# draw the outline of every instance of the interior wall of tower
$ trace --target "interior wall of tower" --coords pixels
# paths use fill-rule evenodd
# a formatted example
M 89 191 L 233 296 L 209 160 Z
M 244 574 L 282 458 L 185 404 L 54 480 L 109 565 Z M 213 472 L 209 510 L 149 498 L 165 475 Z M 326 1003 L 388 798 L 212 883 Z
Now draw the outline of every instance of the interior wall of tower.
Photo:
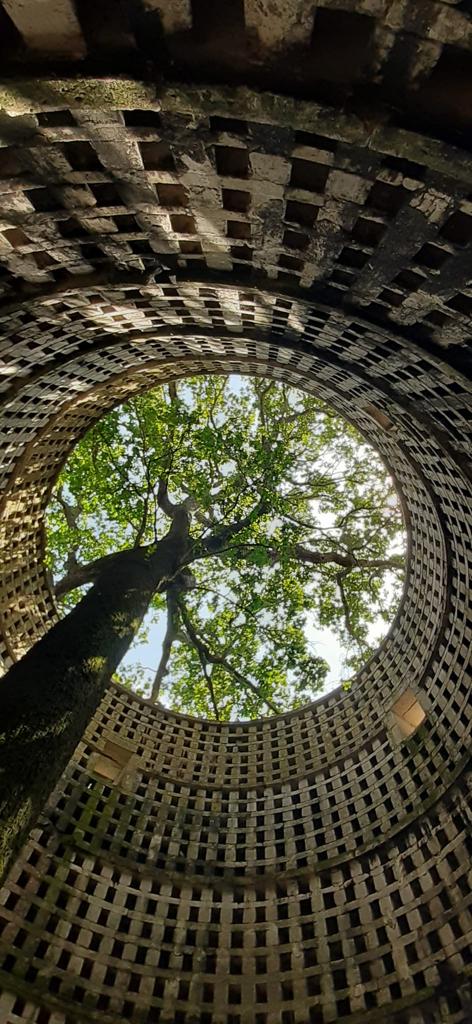
M 248 723 L 211 723 L 170 712 L 112 684 L 0 893 L 0 1021 L 10 1024 L 320 1024 L 394 1021 L 400 1024 L 466 1024 L 472 1019 L 470 875 L 470 667 L 471 393 L 469 347 L 471 310 L 472 166 L 468 136 L 472 30 L 469 3 L 370 0 L 215 3 L 157 0 L 102 4 L 4 0 L 0 5 L 3 57 L 0 87 L 0 443 L 2 454 L 0 621 L 1 653 L 6 670 L 57 620 L 57 610 L 44 564 L 44 510 L 55 478 L 77 439 L 112 406 L 157 384 L 197 373 L 251 373 L 303 387 L 348 417 L 386 460 L 398 483 L 408 528 L 408 571 L 402 603 L 388 636 L 351 687 L 284 716 Z M 419 727 L 402 731 L 398 710 L 405 695 L 421 709 Z

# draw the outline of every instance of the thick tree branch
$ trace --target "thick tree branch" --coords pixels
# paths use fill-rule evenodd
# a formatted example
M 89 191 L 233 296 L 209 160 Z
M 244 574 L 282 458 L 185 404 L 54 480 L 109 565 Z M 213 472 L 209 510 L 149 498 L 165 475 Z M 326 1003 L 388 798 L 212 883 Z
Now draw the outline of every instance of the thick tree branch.
M 400 555 L 393 555 L 388 558 L 383 558 L 373 559 L 356 557 L 353 553 L 349 552 L 345 553 L 333 550 L 325 552 L 311 550 L 300 544 L 296 544 L 294 550 L 294 554 L 299 561 L 306 562 L 313 565 L 330 564 L 337 564 L 347 569 L 362 568 L 391 569 L 400 569 L 404 567 L 404 558 Z
M 83 565 L 69 563 L 70 567 L 65 575 L 56 584 L 54 589 L 56 598 L 62 598 L 68 593 L 75 589 L 88 583 L 95 583 L 102 570 L 121 554 L 119 551 L 112 554 L 104 556 Z
M 170 500 L 168 496 L 168 487 L 166 478 L 161 477 L 158 482 L 157 498 L 158 506 L 168 518 L 172 519 L 175 508 L 174 504 Z
M 141 519 L 135 538 L 133 547 L 138 548 L 141 544 L 146 531 L 149 509 L 149 504 L 151 493 L 148 486 L 143 505 L 143 511 Z
M 216 719 L 218 722 L 220 719 L 219 710 L 213 685 L 212 674 L 208 670 L 208 664 L 201 646 L 196 647 L 196 648 L 205 680 L 207 685 Z
M 336 577 L 336 581 L 339 589 L 345 622 L 347 632 L 356 643 L 360 643 L 361 642 L 353 629 L 349 605 L 345 591 L 343 581 L 346 572 L 339 572 Z
M 388 558 L 366 558 L 356 557 L 353 553 L 349 552 L 311 550 L 300 544 L 296 544 L 287 552 L 289 556 L 299 561 L 314 565 L 321 565 L 336 564 L 349 571 L 356 568 L 384 570 L 391 569 L 403 569 L 405 563 L 403 555 L 393 555 Z M 240 542 L 211 550 L 211 537 L 206 539 L 210 541 L 208 553 L 221 555 L 233 551 L 242 553 L 246 550 L 255 550 L 260 548 L 268 552 L 274 565 L 280 558 L 281 552 L 275 547 L 268 543 L 258 542 Z
M 167 517 L 172 519 L 174 506 L 168 496 L 168 483 L 174 458 L 174 445 L 176 429 L 175 422 L 171 422 L 169 428 L 166 442 L 167 452 L 165 463 L 161 470 L 160 475 L 157 481 L 157 504 Z M 175 406 L 177 399 L 177 391 L 175 382 L 170 382 L 167 388 L 171 407 Z
M 56 498 L 63 512 L 68 528 L 73 531 L 78 532 L 79 528 L 78 520 L 81 510 L 80 504 L 73 505 L 64 498 L 62 486 L 56 491 Z M 77 542 L 68 552 L 65 565 L 66 569 L 66 575 L 73 574 L 78 566 L 77 552 L 79 547 Z
M 171 586 L 167 592 L 166 598 L 167 604 L 167 615 L 166 632 L 162 644 L 161 657 L 154 678 L 151 695 L 151 700 L 157 701 L 159 696 L 161 684 L 168 670 L 168 666 L 173 644 L 177 638 L 178 634 L 178 607 L 175 595 Z
M 184 510 L 187 514 L 195 508 L 195 501 L 191 496 L 187 496 L 182 502 L 176 503 L 172 502 L 168 494 L 168 490 L 167 481 L 161 477 L 158 482 L 157 499 L 158 505 L 167 517 L 174 520 L 178 513 Z
M 261 693 L 260 688 L 254 684 L 230 664 L 224 656 L 212 652 L 205 642 L 196 631 L 187 610 L 183 604 L 179 601 L 179 607 L 186 632 L 192 644 L 203 657 L 206 663 L 220 666 L 238 682 L 247 689 L 249 689 L 271 709 L 276 714 L 280 713 L 281 709 Z
M 210 535 L 200 540 L 195 553 L 195 557 L 205 557 L 205 554 L 213 555 L 219 553 L 232 538 L 253 524 L 256 520 L 267 512 L 268 508 L 266 501 L 261 498 L 249 513 L 240 519 L 214 530 Z M 197 553 L 199 546 L 201 549 L 201 554 Z
M 121 552 L 114 553 L 101 557 L 84 565 L 74 564 L 61 580 L 55 585 L 55 597 L 60 598 L 80 586 L 96 582 L 101 571 L 109 565 L 120 556 Z M 167 537 L 181 547 L 183 542 L 188 543 L 190 519 L 186 504 L 175 505 L 172 521 Z M 135 545 L 135 550 L 142 550 Z M 146 548 L 151 551 L 151 545 Z M 181 563 L 184 564 L 184 558 Z
M 59 487 L 56 493 L 57 500 L 60 505 L 64 515 L 67 525 L 70 529 L 75 531 L 79 530 L 78 518 L 81 511 L 80 505 L 74 505 L 65 499 L 63 493 L 63 488 Z
M 135 549 L 140 546 L 145 535 L 147 527 L 150 501 L 153 494 L 154 486 L 152 481 L 149 458 L 148 457 L 148 440 L 145 425 L 139 411 L 139 407 L 137 403 L 132 403 L 138 426 L 141 443 L 141 451 L 142 461 L 146 482 L 146 492 L 143 503 L 143 511 L 134 542 Z
M 266 408 L 264 400 L 266 396 L 274 386 L 274 382 L 270 381 L 266 386 L 260 386 L 260 381 L 256 381 L 254 385 L 258 404 L 261 426 L 265 429 L 267 422 Z
M 186 641 L 190 643 L 194 647 L 197 652 L 202 670 L 208 689 L 216 720 L 220 721 L 220 715 L 212 681 L 211 674 L 208 670 L 208 658 L 206 657 L 205 646 L 199 639 L 196 633 L 193 629 L 190 618 L 183 602 L 177 602 L 177 606 L 187 630 L 184 635 Z
M 0 717 L 2 725 L 0 748 L 0 874 L 2 878 L 12 859 L 34 824 L 47 798 L 57 783 L 88 723 L 95 712 L 114 672 L 128 649 L 155 593 L 165 588 L 178 569 L 186 549 L 185 535 L 179 545 L 172 526 L 169 532 L 155 547 L 124 551 L 112 556 L 110 565 L 100 573 L 96 584 L 70 613 L 54 625 L 7 673 L 0 689 Z

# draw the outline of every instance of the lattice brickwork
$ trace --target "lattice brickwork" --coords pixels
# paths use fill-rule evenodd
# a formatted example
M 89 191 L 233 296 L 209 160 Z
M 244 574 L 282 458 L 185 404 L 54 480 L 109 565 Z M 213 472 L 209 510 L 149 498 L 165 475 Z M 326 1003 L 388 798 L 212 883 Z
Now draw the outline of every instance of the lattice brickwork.
M 409 526 L 409 571 L 402 605 L 391 632 L 351 689 L 286 716 L 253 723 L 213 724 L 170 713 L 111 686 L 0 896 L 0 1019 L 4 1024 L 268 1024 L 469 1024 L 472 1019 L 469 765 L 471 608 L 470 384 L 464 375 L 471 325 L 472 164 L 466 146 L 471 33 L 469 2 L 338 0 L 315 5 L 150 0 L 110 5 L 54 0 L 55 19 L 41 20 L 43 4 L 2 0 L 0 21 L 8 80 L 0 84 L 0 408 L 2 571 L 0 586 L 2 653 L 7 665 L 54 621 L 55 610 L 42 564 L 42 514 L 52 482 L 76 438 L 114 403 L 163 380 L 200 372 L 260 372 L 311 390 L 349 417 L 382 453 L 398 482 Z M 406 694 L 420 703 L 426 718 L 409 737 L 401 733 L 395 708 Z M 94 80 L 98 59 L 102 71 L 126 71 L 129 79 Z M 33 58 L 50 76 L 32 81 Z M 170 65 L 174 81 L 159 78 Z
M 426 999 L 429 985 L 442 987 L 443 979 L 426 940 L 420 948 L 412 938 L 403 895 L 395 895 L 408 943 L 387 931 L 381 903 L 374 899 L 383 946 L 381 975 L 362 957 L 355 968 L 366 983 L 358 997 L 349 948 L 374 952 L 371 913 L 359 917 L 362 897 L 355 895 L 351 923 L 358 919 L 362 933 L 343 942 L 341 923 L 334 916 L 326 927 L 344 964 L 333 965 L 332 980 L 320 952 L 324 930 L 316 931 L 313 918 L 296 924 L 302 952 L 293 960 L 292 904 L 296 895 L 307 909 L 321 870 L 331 891 L 341 893 L 339 879 L 365 876 L 380 855 L 387 858 L 386 877 L 395 882 L 396 844 L 412 829 L 437 831 L 423 819 L 428 807 L 452 784 L 466 754 L 471 719 L 466 672 L 470 627 L 466 607 L 466 557 L 460 469 L 467 433 L 465 381 L 445 373 L 438 361 L 356 321 L 287 299 L 189 284 L 179 289 L 169 285 L 79 294 L 74 303 L 75 333 L 64 350 L 63 333 L 69 337 L 61 296 L 30 307 L 25 330 L 31 333 L 31 315 L 41 323 L 46 359 L 26 368 L 23 389 L 7 395 L 10 423 L 27 423 L 24 452 L 17 446 L 10 464 L 12 504 L 4 507 L 21 548 L 17 508 L 40 509 L 53 475 L 74 437 L 111 403 L 168 375 L 210 370 L 266 372 L 313 389 L 352 417 L 386 455 L 401 486 L 411 522 L 411 570 L 401 613 L 395 629 L 350 694 L 334 696 L 305 711 L 265 723 L 224 727 L 197 722 L 157 710 L 121 691 L 110 691 L 55 801 L 42 843 L 52 878 L 56 878 L 57 844 L 70 879 L 71 859 L 84 867 L 84 886 L 96 892 L 92 863 L 103 864 L 109 893 L 111 886 L 140 950 L 128 948 L 129 966 L 116 965 L 118 919 L 92 900 L 97 929 L 85 928 L 95 957 L 65 949 L 45 942 L 39 949 L 48 964 L 59 958 L 65 973 L 52 973 L 49 992 L 29 971 L 30 997 L 50 1009 L 68 1002 L 72 975 L 85 971 L 70 997 L 87 1009 L 161 1020 L 190 1020 L 188 1007 L 197 998 L 202 1021 L 252 1020 L 256 1001 L 259 1021 L 290 1020 L 332 1020 L 400 998 Z M 407 679 L 420 695 L 428 716 L 419 734 L 399 743 L 390 709 Z M 161 893 L 163 879 L 180 897 L 178 916 L 187 923 L 176 948 L 174 924 L 150 922 L 137 893 Z M 255 954 L 245 937 L 248 913 L 272 923 L 270 953 Z M 211 923 L 216 925 L 202 988 L 189 987 L 195 950 L 207 945 Z M 446 959 L 462 977 L 467 917 L 460 917 Z M 431 911 L 423 906 L 423 862 L 415 847 L 408 860 L 420 873 L 413 887 L 424 920 Z M 35 580 L 27 582 L 28 563 L 18 554 L 13 563 L 19 592 L 34 594 Z M 22 990 L 28 957 L 5 961 L 16 992 Z M 452 1021 L 466 1020 L 460 994 L 437 1004 Z M 243 903 L 218 919 L 227 887 L 242 887 Z M 208 911 L 186 903 L 181 881 L 190 879 Z M 281 994 L 271 981 L 278 962 L 291 966 Z M 33 610 L 24 606 L 10 624 L 12 638 Z M 36 442 L 32 416 L 41 397 L 41 434 Z M 15 346 L 21 346 L 21 317 L 10 324 Z M 402 961 L 414 967 L 402 984 L 397 977 Z M 110 307 L 113 311 L 113 335 L 102 335 Z M 265 887 L 274 875 L 280 880 L 277 898 Z M 447 553 L 458 571 L 444 575 Z M 88 356 L 80 356 L 81 337 L 87 337 Z M 82 947 L 82 934 L 72 924 L 72 935 Z M 440 943 L 437 919 L 430 942 Z M 138 332 L 146 308 L 146 336 Z M 6 906 L 13 911 L 14 897 L 5 892 Z M 203 931 L 190 925 L 202 915 Z M 9 948 L 13 924 L 4 934 Z M 82 900 L 79 916 L 89 914 Z M 465 863 L 454 853 L 451 864 Z M 453 403 L 446 403 L 452 382 Z
M 256 284 L 265 278 L 291 290 L 300 287 L 335 305 L 358 306 L 372 319 L 421 328 L 421 335 L 443 344 L 460 344 L 471 330 L 470 260 L 463 253 L 472 238 L 471 161 L 454 161 L 454 153 L 411 134 L 380 129 L 373 138 L 359 124 L 355 144 L 351 142 L 352 124 L 340 118 L 329 136 L 329 119 L 307 132 L 305 124 L 324 120 L 314 105 L 265 104 L 241 98 L 251 116 L 244 120 L 207 114 L 203 99 L 183 90 L 163 96 L 158 110 L 62 110 L 29 115 L 18 139 L 18 117 L 4 117 L 1 130 L 7 145 L 0 152 L 0 260 L 4 295 L 8 298 L 13 276 L 33 285 L 61 284 L 67 275 L 84 275 L 96 268 L 113 266 L 137 273 L 154 269 L 161 259 L 178 274 L 233 272 Z M 294 127 L 275 127 L 276 115 L 293 119 Z M 225 100 L 216 88 L 212 106 L 220 110 Z M 199 102 L 198 114 L 190 116 L 191 102 Z M 429 164 L 419 159 L 425 148 Z

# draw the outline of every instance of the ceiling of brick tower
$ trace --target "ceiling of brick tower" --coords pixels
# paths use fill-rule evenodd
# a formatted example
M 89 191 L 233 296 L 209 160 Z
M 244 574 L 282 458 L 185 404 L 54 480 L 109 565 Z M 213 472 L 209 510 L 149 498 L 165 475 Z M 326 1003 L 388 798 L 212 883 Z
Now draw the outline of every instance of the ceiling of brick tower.
M 0 5 L 0 542 L 0 631 L 2 659 L 8 668 L 58 619 L 45 566 L 43 514 L 55 479 L 76 440 L 111 406 L 166 380 L 208 372 L 264 374 L 314 393 L 359 427 L 392 469 L 404 504 L 410 546 L 404 597 L 392 630 L 351 688 L 287 715 L 252 723 L 209 723 L 167 711 L 111 684 L 0 898 L 0 1021 L 32 1024 L 301 1024 L 470 1024 L 470 838 L 466 772 L 470 762 L 471 508 L 470 484 L 472 261 L 472 0 L 1 0 Z M 411 732 L 401 707 L 421 724 Z
M 460 345 L 468 331 L 472 302 L 469 288 L 470 256 L 463 252 L 472 235 L 471 160 L 467 151 L 472 34 L 467 4 L 384 2 L 267 5 L 257 0 L 227 5 L 183 1 L 169 5 L 152 0 L 98 4 L 56 0 L 53 19 L 43 17 L 45 4 L 4 0 L 1 10 L 5 51 L 0 99 L 0 290 L 5 302 L 14 295 L 50 292 L 117 274 L 148 275 L 162 263 L 179 278 L 217 280 L 228 275 L 290 294 L 300 288 L 310 298 L 359 312 L 375 323 L 391 322 L 425 344 Z

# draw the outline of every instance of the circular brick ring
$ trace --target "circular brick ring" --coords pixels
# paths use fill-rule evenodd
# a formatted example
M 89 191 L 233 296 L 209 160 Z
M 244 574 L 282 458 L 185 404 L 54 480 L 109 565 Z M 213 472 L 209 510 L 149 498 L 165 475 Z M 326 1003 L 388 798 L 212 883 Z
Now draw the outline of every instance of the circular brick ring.
M 388 636 L 347 693 L 337 692 L 301 710 L 258 723 L 205 723 L 155 706 L 111 685 L 47 810 L 12 873 L 5 902 L 4 1006 L 13 1019 L 66 1023 L 94 1019 L 224 1024 L 322 1024 L 370 1012 L 380 1022 L 385 1005 L 403 1012 L 409 1024 L 468 1021 L 467 995 L 463 985 L 470 947 L 466 786 L 471 717 L 468 672 L 471 631 L 469 583 L 471 489 L 466 458 L 470 443 L 470 383 L 429 343 L 416 344 L 403 323 L 377 325 L 337 303 L 298 297 L 284 279 L 253 285 L 240 272 L 246 255 L 238 251 L 231 278 L 206 280 L 183 265 L 173 281 L 123 277 L 120 283 L 76 282 L 13 305 L 1 321 L 5 363 L 2 420 L 3 455 L 1 629 L 7 666 L 55 620 L 56 612 L 43 567 L 43 513 L 52 482 L 75 440 L 105 411 L 129 395 L 174 377 L 208 372 L 261 373 L 310 390 L 355 423 L 388 462 L 401 492 L 409 533 L 409 566 L 402 605 Z M 465 339 L 465 299 L 462 291 L 456 321 L 450 329 L 457 344 Z M 28 972 L 33 955 L 46 970 L 47 983 Z M 230 174 L 223 161 L 236 158 L 219 153 L 220 173 Z M 409 277 L 398 287 L 415 289 Z M 375 201 L 392 202 L 389 191 Z

